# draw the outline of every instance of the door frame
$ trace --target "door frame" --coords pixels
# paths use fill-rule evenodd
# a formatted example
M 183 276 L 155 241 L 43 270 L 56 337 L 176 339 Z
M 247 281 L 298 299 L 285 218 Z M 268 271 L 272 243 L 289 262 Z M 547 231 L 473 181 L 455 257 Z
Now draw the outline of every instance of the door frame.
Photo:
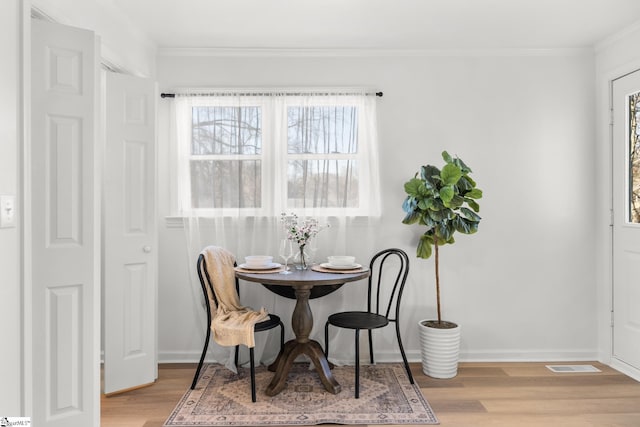
M 640 371 L 624 363 L 613 357 L 613 255 L 613 128 L 613 83 L 617 80 L 640 69 L 640 59 L 639 59 L 596 77 L 597 86 L 596 101 L 597 119 L 596 132 L 596 159 L 597 206 L 596 248 L 595 252 L 596 266 L 596 272 L 597 314 L 599 361 L 635 379 L 640 382 Z
M 29 168 L 29 161 L 31 157 L 31 52 L 31 0 L 21 0 L 21 21 L 20 48 L 22 57 L 20 70 L 22 77 L 21 110 L 18 114 L 21 118 L 21 134 L 22 147 L 19 154 L 20 162 L 18 166 L 18 179 L 21 197 L 21 226 L 20 247 L 22 294 L 22 363 L 21 368 L 22 416 L 30 416 L 33 412 L 33 374 L 32 369 L 33 357 L 32 340 L 33 336 L 32 309 L 32 281 L 31 270 L 26 267 L 32 264 L 32 249 L 31 245 L 32 237 L 30 230 L 31 218 L 31 208 L 30 204 L 31 190 L 31 174 Z

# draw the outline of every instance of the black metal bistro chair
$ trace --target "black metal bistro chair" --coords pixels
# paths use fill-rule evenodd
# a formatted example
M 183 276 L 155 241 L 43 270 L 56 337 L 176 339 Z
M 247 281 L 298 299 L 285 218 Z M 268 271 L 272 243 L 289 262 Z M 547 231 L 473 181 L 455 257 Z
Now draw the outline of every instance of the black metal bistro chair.
M 207 317 L 207 332 L 201 357 L 191 385 L 192 391 L 195 387 L 205 358 L 211 335 L 212 308 L 209 299 L 209 293 L 213 298 L 213 300 L 217 307 L 218 302 L 212 281 L 208 272 L 204 255 L 200 253 L 197 263 L 198 275 L 201 285 L 206 305 Z M 280 339 L 280 352 L 284 345 L 284 326 L 279 316 L 270 313 L 268 319 L 254 325 L 254 332 L 266 331 L 274 328 L 280 326 L 281 330 Z M 254 352 L 254 348 L 249 348 L 250 358 L 250 366 L 251 388 L 252 402 L 256 402 L 255 369 Z M 239 345 L 235 347 L 235 356 L 234 361 L 236 368 L 238 365 L 239 349 Z M 235 282 L 236 291 L 239 295 L 239 282 L 236 277 Z
M 370 265 L 371 274 L 368 283 L 367 311 L 353 311 L 341 312 L 330 315 L 325 325 L 325 354 L 328 358 L 329 350 L 329 325 L 355 330 L 355 397 L 359 398 L 359 366 L 360 362 L 359 339 L 360 330 L 368 330 L 370 360 L 372 365 L 374 361 L 372 330 L 387 326 L 391 322 L 395 322 L 397 340 L 407 374 L 412 385 L 414 382 L 402 343 L 399 325 L 399 319 L 401 300 L 409 269 L 409 259 L 406 253 L 400 249 L 387 249 L 377 253 L 371 260 Z M 396 277 L 389 292 L 388 300 L 382 301 L 381 292 L 384 280 Z M 390 257 L 395 257 L 397 262 L 391 262 Z

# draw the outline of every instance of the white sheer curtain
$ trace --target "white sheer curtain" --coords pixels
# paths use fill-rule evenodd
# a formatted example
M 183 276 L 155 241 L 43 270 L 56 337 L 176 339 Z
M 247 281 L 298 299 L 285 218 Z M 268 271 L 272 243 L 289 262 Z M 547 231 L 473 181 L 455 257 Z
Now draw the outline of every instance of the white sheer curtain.
M 377 133 L 376 122 L 376 97 L 362 91 L 340 89 L 309 93 L 299 90 L 242 91 L 218 90 L 193 95 L 177 94 L 171 106 L 174 118 L 174 167 L 172 171 L 178 190 L 174 201 L 176 214 L 183 217 L 188 256 L 194 266 L 190 271 L 194 308 L 201 309 L 204 304 L 194 262 L 202 249 L 209 245 L 222 246 L 235 254 L 240 265 L 245 255 L 268 254 L 278 260 L 278 242 L 286 236 L 280 220 L 281 212 L 295 212 L 300 218 L 313 217 L 331 226 L 319 233 L 314 242 L 317 248 L 315 260 L 323 263 L 328 255 L 341 254 L 355 255 L 358 262 L 365 264 L 376 251 L 377 227 L 380 212 Z M 310 301 L 315 323 L 310 337 L 324 344 L 324 322 L 329 314 L 341 310 L 364 308 L 363 291 L 366 283 L 348 284 L 332 294 Z M 270 312 L 280 315 L 285 325 L 286 339 L 293 338 L 290 321 L 296 301 L 277 296 L 258 284 L 241 283 L 241 302 L 256 309 L 264 307 Z M 278 354 L 278 329 L 256 335 L 256 359 L 270 364 Z M 231 350 L 211 343 L 209 357 L 230 367 Z M 212 170 L 213 179 L 223 170 L 228 184 L 199 193 Z M 228 135 L 228 129 L 234 129 L 235 135 Z M 228 124 L 234 120 L 242 126 Z

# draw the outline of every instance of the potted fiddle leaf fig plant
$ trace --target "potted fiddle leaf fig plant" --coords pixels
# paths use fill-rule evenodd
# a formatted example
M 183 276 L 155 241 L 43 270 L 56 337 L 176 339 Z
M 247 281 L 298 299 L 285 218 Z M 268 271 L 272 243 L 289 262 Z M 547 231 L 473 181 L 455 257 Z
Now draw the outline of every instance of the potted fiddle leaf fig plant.
M 412 179 L 405 183 L 404 188 L 407 195 L 403 205 L 405 216 L 402 222 L 406 224 L 417 224 L 425 229 L 418 242 L 416 254 L 418 258 L 429 259 L 433 254 L 435 263 L 435 275 L 437 319 L 419 321 L 423 372 L 427 375 L 437 378 L 452 378 L 457 374 L 460 334 L 460 325 L 442 319 L 439 264 L 439 248 L 444 245 L 454 244 L 454 233 L 471 234 L 476 233 L 481 218 L 478 214 L 480 207 L 476 199 L 482 198 L 482 191 L 476 187 L 476 183 L 470 176 L 471 170 L 460 158 L 451 156 L 444 150 L 441 155 L 445 163 L 442 169 L 432 165 L 422 166 Z

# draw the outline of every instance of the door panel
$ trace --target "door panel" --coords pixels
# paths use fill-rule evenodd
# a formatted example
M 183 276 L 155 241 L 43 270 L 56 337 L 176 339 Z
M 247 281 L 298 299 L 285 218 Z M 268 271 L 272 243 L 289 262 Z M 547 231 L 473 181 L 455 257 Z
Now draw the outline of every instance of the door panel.
M 640 219 L 637 214 L 640 200 L 635 196 L 640 182 L 640 122 L 640 70 L 613 82 L 614 117 L 613 136 L 613 308 L 613 357 L 618 360 L 636 369 L 640 369 Z
M 157 259 L 155 203 L 155 105 L 156 94 L 155 83 L 150 80 L 112 73 L 106 73 L 106 140 L 105 147 L 103 220 L 104 232 L 104 392 L 108 394 L 122 391 L 153 383 L 157 377 L 157 337 L 156 325 L 157 287 L 156 283 Z
M 96 113 L 97 99 L 96 82 L 98 58 L 96 38 L 92 32 L 32 19 L 31 148 L 27 155 L 30 170 L 31 260 L 28 266 L 32 279 L 32 316 L 33 411 L 31 415 L 34 425 L 45 426 L 85 427 L 99 425 L 99 336 L 100 293 L 99 258 L 99 204 L 100 196 L 96 173 Z

